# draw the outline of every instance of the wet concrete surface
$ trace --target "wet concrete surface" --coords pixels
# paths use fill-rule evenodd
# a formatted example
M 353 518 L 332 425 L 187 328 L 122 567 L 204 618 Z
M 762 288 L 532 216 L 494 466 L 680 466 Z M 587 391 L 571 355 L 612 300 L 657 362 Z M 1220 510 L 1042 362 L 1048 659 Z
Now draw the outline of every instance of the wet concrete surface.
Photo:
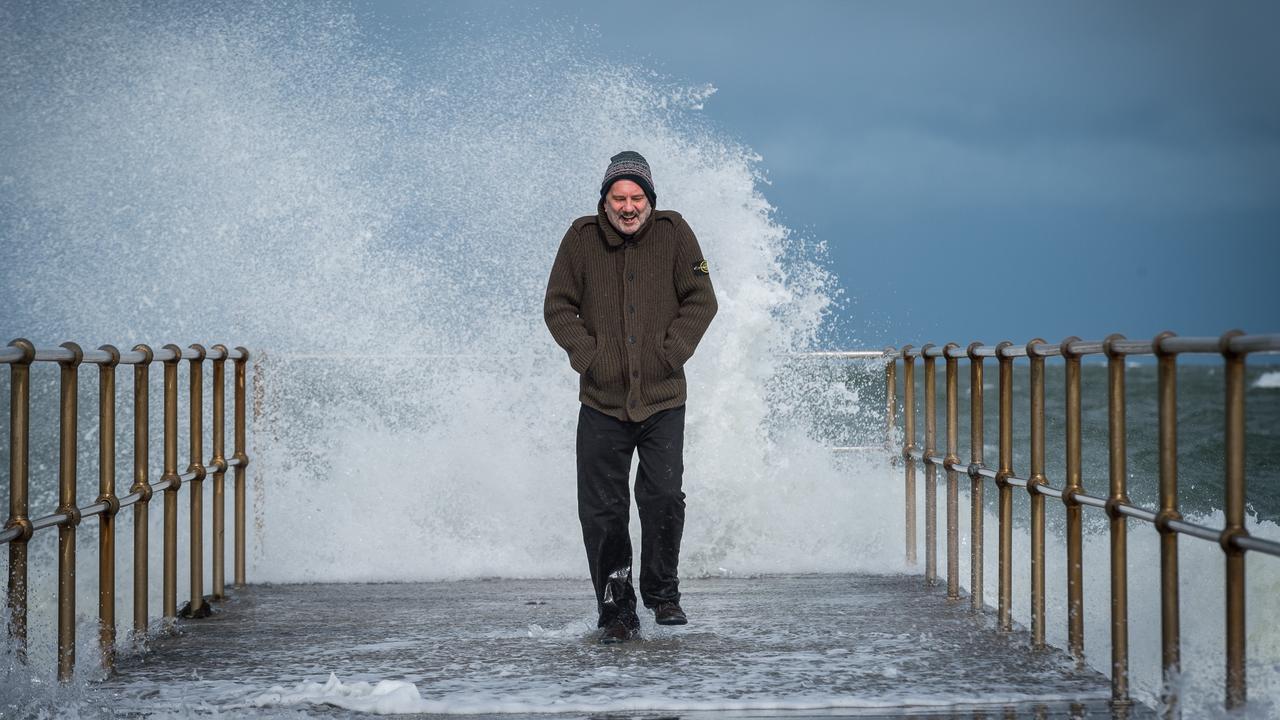
M 264 717 L 296 714 L 350 717 L 362 712 L 315 689 L 333 674 L 344 684 L 391 680 L 412 683 L 422 702 L 390 707 L 416 716 L 499 715 L 508 718 L 601 717 L 813 717 L 1110 718 L 1108 679 L 1094 671 L 1080 669 L 1060 650 L 1032 651 L 1027 633 L 997 634 L 991 615 L 973 616 L 966 602 L 948 602 L 942 589 L 927 587 L 919 576 L 806 575 L 691 579 L 682 583 L 689 626 L 659 627 L 645 614 L 640 638 L 621 645 L 599 645 L 594 626 L 594 605 L 589 583 L 579 580 L 484 580 L 396 584 L 256 585 L 239 590 L 208 619 L 181 621 L 177 633 L 155 640 L 150 652 L 121 659 L 117 675 L 92 687 L 90 704 L 124 715 L 228 713 Z M 306 683 L 311 683 L 306 700 L 287 696 Z M 1155 717 L 1140 705 L 1128 717 Z

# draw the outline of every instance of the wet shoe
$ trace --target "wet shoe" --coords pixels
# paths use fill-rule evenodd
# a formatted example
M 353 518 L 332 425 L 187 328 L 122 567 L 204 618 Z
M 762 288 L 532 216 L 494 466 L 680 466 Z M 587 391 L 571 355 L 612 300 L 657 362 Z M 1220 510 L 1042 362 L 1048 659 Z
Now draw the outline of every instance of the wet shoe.
M 654 609 L 656 623 L 660 625 L 683 625 L 688 623 L 686 615 L 678 604 L 674 602 L 664 602 L 657 605 Z
M 604 626 L 601 631 L 599 637 L 599 643 L 604 644 L 615 644 L 624 642 L 635 637 L 636 631 L 620 620 L 613 620 Z

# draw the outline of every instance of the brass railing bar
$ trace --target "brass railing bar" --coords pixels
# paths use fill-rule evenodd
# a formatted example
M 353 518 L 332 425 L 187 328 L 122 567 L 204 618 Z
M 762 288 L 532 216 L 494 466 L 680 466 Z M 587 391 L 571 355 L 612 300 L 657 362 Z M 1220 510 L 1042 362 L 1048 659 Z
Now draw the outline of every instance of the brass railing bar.
M 235 466 L 234 481 L 234 580 L 235 586 L 242 586 L 246 583 L 245 566 L 245 470 L 249 460 L 246 451 L 246 400 L 245 395 L 246 367 L 250 352 L 242 347 L 237 347 L 233 352 L 234 363 L 233 386 L 234 407 L 233 418 L 234 457 L 237 461 Z M 254 378 L 258 377 L 256 366 Z
M 1069 353 L 1081 356 L 1087 355 L 1100 354 L 1104 352 L 1104 341 L 1089 341 L 1081 340 L 1077 338 L 1065 343 L 1065 348 Z
M 1275 352 L 1280 351 L 1280 333 L 1270 335 L 1240 335 L 1229 337 L 1227 349 L 1232 353 L 1241 355 L 1258 352 Z
M 1118 340 L 1113 343 L 1116 352 L 1126 355 L 1151 355 L 1155 353 L 1153 346 L 1151 341 L 1131 340 Z
M 921 356 L 927 359 L 936 359 L 944 357 L 945 347 L 932 344 L 926 344 L 921 349 Z
M 970 492 L 970 610 L 979 614 L 983 609 L 984 538 L 983 525 L 985 511 L 984 488 L 981 471 L 984 463 L 984 366 L 982 358 L 975 353 L 982 343 L 974 342 L 968 346 L 966 353 L 970 360 L 970 463 L 966 471 L 971 481 Z
M 190 599 L 187 607 L 192 617 L 198 617 L 204 606 L 203 594 L 203 481 L 206 476 L 206 469 L 203 463 L 203 360 L 206 354 L 205 348 L 197 343 L 186 348 L 194 354 L 189 360 L 189 472 L 193 474 L 189 487 L 189 577 Z
M 31 521 L 32 533 L 50 527 L 57 527 L 66 523 L 72 518 L 72 514 L 68 512 L 56 512 Z
M 1060 497 L 1064 504 L 1066 518 L 1068 610 L 1068 647 L 1080 668 L 1084 665 L 1083 533 L 1082 509 L 1077 496 L 1083 491 L 1082 476 L 1082 421 L 1081 356 L 1070 346 L 1080 338 L 1068 337 L 1061 342 L 1060 350 L 1064 360 L 1065 422 L 1065 484 Z
M 1037 338 L 1026 343 L 1026 350 L 1030 360 L 1029 383 L 1030 419 L 1029 423 L 1030 461 L 1031 468 L 1027 486 L 1030 504 L 1030 585 L 1030 593 L 1032 647 L 1044 648 L 1046 640 L 1046 577 L 1045 558 L 1046 524 L 1044 497 L 1039 491 L 1041 486 L 1048 486 L 1045 471 L 1045 359 L 1038 349 L 1045 345 L 1045 340 Z
M 916 523 L 916 464 L 921 454 L 915 448 L 915 363 L 912 346 L 908 345 L 902 348 L 901 353 L 903 360 L 903 446 L 906 562 L 908 566 L 915 566 L 917 562 Z
M 1197 538 L 1214 542 L 1218 542 L 1221 538 L 1221 531 L 1210 528 L 1183 520 L 1169 520 L 1167 524 L 1168 529 L 1175 532 Z
M 1127 582 L 1127 510 L 1138 510 L 1128 506 L 1127 487 L 1126 414 L 1125 381 L 1126 368 L 1124 354 L 1115 346 L 1125 338 L 1114 333 L 1103 342 L 1103 350 L 1107 357 L 1108 385 L 1108 424 L 1109 494 L 1105 507 L 1109 518 L 1109 562 L 1111 593 L 1110 612 L 1111 670 L 1112 706 L 1123 716 L 1132 703 L 1129 693 L 1129 674 Z
M 1245 525 L 1246 482 L 1245 465 L 1246 460 L 1245 393 L 1245 355 L 1230 348 L 1234 338 L 1243 335 L 1243 331 L 1228 331 L 1218 340 L 1224 363 L 1224 505 L 1225 527 L 1220 536 L 1225 558 L 1225 649 L 1225 707 L 1230 710 L 1244 706 L 1247 700 L 1246 667 L 1246 568 L 1244 551 L 1232 543 L 1231 539 L 1247 535 Z
M 37 347 L 35 351 L 33 362 L 69 362 L 75 360 L 75 353 L 64 347 L 58 347 Z
M 1274 556 L 1280 557 L 1280 542 L 1273 541 L 1250 535 L 1238 535 L 1231 539 L 1232 545 L 1243 550 L 1260 552 Z
M 923 461 L 929 464 L 940 466 L 945 466 L 946 460 L 946 455 L 938 453 L 933 453 L 924 456 Z
M 1044 357 L 1058 356 L 1061 355 L 1061 344 L 1038 342 L 1033 341 L 1028 347 L 1028 353 L 1035 356 Z
M 1011 475 L 1005 479 L 1006 484 L 1012 487 L 1017 487 L 1026 488 L 1029 483 L 1029 479 Z
M 1227 340 L 1228 344 L 1225 349 L 1232 354 L 1241 355 L 1257 352 L 1267 352 L 1280 351 L 1280 333 L 1269 335 L 1234 335 Z M 1201 337 L 1171 337 L 1162 342 L 1162 350 L 1171 354 L 1194 353 L 1223 353 L 1222 337 L 1209 338 Z
M 212 531 L 212 571 L 213 597 L 220 601 L 225 595 L 225 473 L 227 465 L 224 455 L 225 441 L 225 365 L 228 349 L 220 344 L 211 347 L 208 355 L 212 360 L 212 455 L 208 466 L 212 471 L 213 486 Z M 892 423 L 887 434 L 892 435 Z
M 1122 504 L 1118 503 L 1115 507 L 1119 514 L 1128 517 L 1152 523 L 1156 520 L 1157 514 L 1149 510 L 1128 504 Z
M 1026 347 L 1012 344 L 1006 345 L 1003 343 L 997 347 L 996 354 L 996 358 L 1008 358 L 1027 357 Z
M 119 505 L 115 492 L 116 456 L 116 369 L 120 353 L 113 345 L 103 345 L 98 350 L 107 354 L 110 361 L 99 365 L 99 501 L 90 507 L 101 506 L 99 533 L 99 643 L 102 665 L 108 670 L 114 667 L 116 636 L 115 609 L 115 520 Z M 82 518 L 87 514 L 81 509 Z
M 977 468 L 977 474 L 983 477 L 993 479 L 997 477 L 998 473 L 995 469 L 984 466 Z
M 159 350 L 154 352 L 150 359 L 143 353 L 136 351 L 122 351 L 119 356 L 118 365 L 135 365 L 147 362 L 161 362 L 175 358 L 171 351 Z M 73 356 L 71 352 L 61 347 L 37 347 L 32 362 L 65 362 L 71 360 Z M 885 351 L 835 351 L 837 352 L 797 353 L 797 355 L 830 356 L 869 359 L 884 357 Z M 101 365 L 112 364 L 113 360 L 109 353 L 101 350 L 83 350 L 82 363 Z M 0 347 L 0 365 L 21 362 L 24 352 L 18 347 Z M 243 359 L 247 357 L 238 350 L 230 350 L 216 358 L 209 355 L 209 359 Z M 184 350 L 178 355 L 178 359 L 193 359 L 195 355 L 194 351 Z M 1275 347 L 1280 350 L 1280 341 Z
M 226 459 L 226 463 L 228 468 L 239 467 L 243 466 L 247 464 L 247 462 L 237 458 Z M 882 449 L 877 446 L 877 447 L 873 448 L 877 450 Z
M 1163 349 L 1164 341 L 1172 337 L 1172 333 L 1162 332 L 1149 343 L 1157 355 L 1157 397 L 1159 496 L 1160 507 L 1154 524 L 1159 533 L 1160 557 L 1162 675 L 1162 700 L 1169 717 L 1180 717 L 1180 678 L 1181 670 L 1179 561 L 1178 536 L 1169 526 L 1169 522 L 1182 519 L 1178 509 L 1177 400 L 1177 357 Z
M 1036 493 L 1040 495 L 1061 499 L 1064 495 L 1064 491 L 1052 487 L 1047 485 L 1038 485 L 1036 488 Z
M 83 352 L 77 344 L 68 342 L 60 346 L 70 353 L 70 358 L 60 362 L 59 477 L 59 504 L 57 511 L 65 515 L 67 519 L 58 526 L 58 631 L 57 636 L 58 678 L 60 682 L 69 682 L 72 678 L 75 664 L 76 564 L 76 533 L 80 520 L 77 502 L 78 455 L 78 371 Z
M 936 385 L 936 360 L 941 349 L 931 344 L 927 344 L 921 348 L 924 366 L 925 419 L 924 446 L 926 460 L 925 467 L 925 579 L 928 584 L 932 585 L 937 583 L 936 556 L 936 539 L 937 461 L 933 459 L 936 454 L 936 422 L 937 418 Z
M 962 349 L 958 344 L 952 343 L 948 343 L 944 348 L 944 357 L 947 359 L 965 359 L 969 358 L 967 349 Z
M 195 471 L 190 471 L 185 472 L 178 475 L 178 479 L 181 485 L 191 481 L 195 480 L 199 474 Z
M 1012 343 L 1004 341 L 996 345 L 998 365 L 998 458 L 999 466 L 995 480 L 998 490 L 998 622 L 997 627 L 1000 632 L 1012 632 L 1012 489 L 1008 480 L 1014 473 L 1012 465 L 1013 451 L 1012 429 L 1013 357 L 1003 352 L 1013 347 Z
M 947 599 L 959 600 L 959 485 L 956 467 L 958 463 L 958 357 L 952 352 L 961 352 L 958 345 L 949 342 L 944 349 L 945 356 L 945 405 L 946 456 L 943 463 L 947 471 L 946 506 L 947 558 Z
M 185 481 L 177 472 L 177 403 L 177 365 L 181 357 L 181 348 L 170 343 L 155 355 L 166 356 L 163 361 L 163 469 L 162 482 L 167 482 L 163 496 L 162 605 L 162 616 L 167 620 L 171 620 L 177 616 L 176 591 L 177 561 L 177 496 L 181 483 Z
M 18 538 L 23 534 L 21 528 L 17 526 L 11 526 L 0 532 L 0 544 L 7 543 Z
M 1239 354 L 1262 352 L 1280 352 L 1280 335 L 1241 335 L 1232 340 L 1228 349 Z M 1181 338 L 1165 346 L 1165 351 L 1176 354 L 1189 353 L 1217 353 L 1221 351 L 1218 338 Z M 797 357 L 868 359 L 889 358 L 890 354 L 883 351 L 815 351 L 789 354 Z M 1075 341 L 1071 347 L 1072 352 L 1082 355 L 1102 354 L 1103 341 Z M 1123 341 L 1119 348 L 1126 354 L 1151 354 L 1155 351 L 1148 342 L 1136 341 Z M 35 362 L 65 361 L 69 356 L 59 348 L 39 348 Z M 0 351 L 0 365 L 21 361 L 23 351 L 10 347 L 2 347 Z M 137 352 L 121 352 L 120 365 L 135 365 L 146 361 L 144 356 Z M 983 345 L 976 348 L 974 352 L 978 357 L 999 358 L 997 347 Z M 99 364 L 107 360 L 96 351 L 86 351 L 84 361 Z M 157 350 L 149 362 L 162 362 L 172 357 L 167 351 Z M 1025 350 L 1015 347 L 1005 353 L 1011 357 L 1025 357 Z M 236 350 L 229 350 L 222 359 L 236 360 L 244 357 Z M 436 355 L 404 354 L 389 357 L 445 357 Z M 919 349 L 907 350 L 907 357 L 917 358 L 922 356 Z M 332 355 L 298 356 L 303 358 L 330 359 Z M 192 354 L 184 350 L 179 359 L 191 359 Z M 942 357 L 945 350 L 937 350 L 937 357 Z M 1046 355 L 1057 355 L 1047 350 Z M 209 354 L 208 359 L 218 359 Z
M 134 366 L 134 456 L 133 481 L 130 487 L 130 494 L 121 504 L 134 506 L 133 515 L 134 532 L 133 545 L 133 631 L 136 637 L 144 635 L 148 625 L 149 596 L 149 505 L 153 490 L 149 482 L 150 413 L 149 390 L 150 366 L 153 356 L 153 350 L 146 344 L 134 345 L 132 352 L 142 355 L 142 359 Z
M 1086 494 L 1078 491 L 1074 496 L 1077 502 L 1082 505 L 1105 509 L 1107 503 L 1107 499 Z

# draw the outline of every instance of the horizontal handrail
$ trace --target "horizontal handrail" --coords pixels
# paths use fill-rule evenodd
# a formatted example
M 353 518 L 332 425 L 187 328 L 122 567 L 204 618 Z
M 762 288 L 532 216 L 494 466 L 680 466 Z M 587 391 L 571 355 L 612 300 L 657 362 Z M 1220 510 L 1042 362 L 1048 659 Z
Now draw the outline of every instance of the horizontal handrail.
M 1247 354 L 1280 352 L 1280 334 L 1260 334 L 1225 337 L 1194 337 L 1166 336 L 1151 340 L 1085 340 L 1075 339 L 1065 343 L 1037 342 L 1025 345 L 1011 344 L 988 345 L 976 344 L 966 347 L 930 344 L 920 347 L 908 345 L 899 350 L 879 351 L 857 351 L 818 353 L 800 353 L 803 355 L 841 357 L 851 352 L 862 358 L 872 358 L 882 355 L 912 359 L 921 358 L 972 358 L 1027 357 L 1032 354 L 1044 357 L 1053 357 L 1068 354 L 1078 356 L 1103 355 L 1109 352 L 1120 355 L 1197 354 L 1220 354 L 1226 352 L 1243 355 Z
M 188 347 L 175 354 L 173 350 L 161 348 L 154 351 L 150 360 L 142 351 L 120 351 L 117 359 L 107 351 L 100 350 L 83 350 L 80 362 L 87 364 L 106 365 L 138 365 L 146 363 L 171 361 L 175 359 L 184 360 L 204 359 L 209 360 L 235 360 L 247 358 L 247 352 L 241 348 L 223 350 L 210 348 L 201 355 L 198 350 Z M 73 362 L 76 358 L 75 353 L 69 349 L 61 347 L 36 347 L 32 362 Z M 21 348 L 12 346 L 0 347 L 0 364 L 21 363 L 25 356 Z

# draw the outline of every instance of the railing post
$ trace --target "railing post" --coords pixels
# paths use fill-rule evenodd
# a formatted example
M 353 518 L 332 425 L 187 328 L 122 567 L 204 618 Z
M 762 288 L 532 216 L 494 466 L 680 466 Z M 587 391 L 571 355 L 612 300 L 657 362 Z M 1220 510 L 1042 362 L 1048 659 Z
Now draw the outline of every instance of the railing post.
M 1245 481 L 1245 355 L 1230 351 L 1230 340 L 1243 332 L 1235 330 L 1222 335 L 1220 346 L 1225 365 L 1224 448 L 1224 505 L 1225 527 L 1219 540 L 1225 555 L 1225 630 L 1226 658 L 1225 705 L 1228 710 L 1246 705 L 1247 699 L 1246 656 L 1246 574 L 1245 551 L 1235 546 L 1232 540 L 1248 534 L 1244 526 L 1246 490 Z
M 983 608 L 983 556 L 984 482 L 980 472 L 984 463 L 984 431 L 983 358 L 976 354 L 981 342 L 972 342 L 966 350 L 970 362 L 970 375 L 971 455 L 968 473 L 971 480 L 971 610 L 976 613 L 981 612 Z
M 998 566 L 999 584 L 998 627 L 1001 632 L 1011 632 L 1013 628 L 1011 611 L 1012 599 L 1012 489 L 1007 480 L 1014 475 L 1012 464 L 1012 414 L 1013 357 L 1005 352 L 1014 345 L 1009 340 L 997 344 L 996 352 L 999 370 L 999 466 L 996 477 L 999 505 L 999 549 Z
M 181 359 L 182 349 L 174 344 L 163 346 L 172 356 L 164 361 L 164 395 L 163 402 L 164 424 L 164 456 L 162 482 L 169 482 L 164 491 L 163 566 L 163 616 L 167 621 L 176 618 L 177 612 L 176 598 L 177 498 L 181 480 L 177 472 L 177 366 Z
M 936 517 L 937 467 L 931 458 L 936 452 L 936 358 L 929 354 L 935 345 L 927 343 L 921 349 L 924 364 L 925 382 L 925 421 L 924 456 L 923 460 L 925 468 L 925 544 L 926 564 L 925 575 L 927 584 L 932 585 L 937 583 L 936 552 L 936 528 L 937 524 Z
M 1081 356 L 1071 350 L 1071 344 L 1080 338 L 1072 336 L 1063 340 L 1059 348 L 1065 361 L 1065 456 L 1066 475 L 1062 497 L 1065 508 L 1067 531 L 1068 643 L 1069 652 L 1080 668 L 1084 666 L 1084 629 L 1082 527 L 1082 508 L 1075 494 L 1082 492 L 1081 403 Z
M 915 450 L 915 370 L 914 357 L 911 353 L 912 345 L 906 345 L 900 350 L 903 362 L 904 426 L 903 448 L 906 516 L 905 521 L 906 559 L 907 566 L 915 566 L 917 562 L 916 523 L 916 471 L 915 460 L 912 454 Z
M 203 598 L 203 482 L 206 472 L 203 462 L 203 360 L 207 354 L 205 348 L 197 343 L 189 347 L 195 354 L 190 358 L 189 388 L 190 394 L 189 423 L 190 429 L 189 436 L 190 460 L 187 472 L 194 474 L 189 486 L 190 518 L 190 599 L 183 615 L 190 617 L 208 616 Z
M 225 363 L 229 350 L 221 344 L 213 346 L 216 356 L 213 362 L 212 438 L 213 454 L 210 463 L 213 473 L 213 526 L 212 537 L 213 547 L 212 592 L 214 599 L 220 600 L 225 597 L 225 473 L 227 465 L 225 455 Z
M 886 433 L 884 445 L 886 451 L 892 453 L 893 449 L 893 443 L 896 427 L 896 361 L 893 348 L 885 348 L 885 356 L 890 359 L 885 368 L 886 402 L 886 420 L 885 425 Z
M 1108 376 L 1109 494 L 1106 507 L 1110 528 L 1111 643 L 1112 651 L 1111 670 L 1112 706 L 1121 709 L 1131 706 L 1128 677 L 1127 548 L 1127 517 L 1120 512 L 1121 507 L 1129 504 L 1127 489 L 1126 411 L 1124 355 L 1115 345 L 1124 339 L 1123 335 L 1113 334 L 1104 341 L 1103 348 L 1107 357 Z
M 129 492 L 139 494 L 139 501 L 134 505 L 133 584 L 133 632 L 137 638 L 145 637 L 149 609 L 148 574 L 149 540 L 149 503 L 152 496 L 152 489 L 149 482 L 149 368 L 154 356 L 152 349 L 144 344 L 134 345 L 133 351 L 143 353 L 143 361 L 134 366 L 134 462 L 133 483 Z
M 238 461 L 235 470 L 235 536 L 234 540 L 235 584 L 242 587 L 245 583 L 245 470 L 249 461 L 246 451 L 245 412 L 245 368 L 250 353 L 243 347 L 236 347 L 239 357 L 234 360 L 234 458 Z
M 68 682 L 72 679 L 75 662 L 75 600 L 76 530 L 81 518 L 77 502 L 78 381 L 78 368 L 83 358 L 83 352 L 79 345 L 68 341 L 60 346 L 72 353 L 73 359 L 60 362 L 60 404 L 59 503 L 56 512 L 67 517 L 59 525 L 58 554 L 59 558 L 58 609 L 58 677 L 61 682 Z
M 106 509 L 100 517 L 99 546 L 99 608 L 100 642 L 103 666 L 108 669 L 114 667 L 116 634 L 115 623 L 115 517 L 119 510 L 119 501 L 115 493 L 116 418 L 115 414 L 116 394 L 116 368 L 120 359 L 120 353 L 113 345 L 103 345 L 98 349 L 108 353 L 110 361 L 99 366 L 99 494 L 97 502 L 106 503 Z
M 958 485 L 958 474 L 956 469 L 959 459 L 957 454 L 958 440 L 958 390 L 957 385 L 958 359 L 952 354 L 959 349 L 956 343 L 948 343 L 944 348 L 945 363 L 946 403 L 946 452 L 944 463 L 947 473 L 947 600 L 959 600 L 959 592 Z
M 1159 445 L 1160 507 L 1154 523 L 1160 535 L 1162 636 L 1163 700 L 1167 717 L 1180 717 L 1180 622 L 1178 542 L 1178 535 L 1169 525 L 1170 521 L 1181 519 L 1177 499 L 1177 460 L 1176 355 L 1163 350 L 1162 341 L 1174 333 L 1162 332 L 1153 339 L 1153 346 L 1157 359 Z
M 9 543 L 8 552 L 7 605 L 9 612 L 8 632 L 14 648 L 16 660 L 20 663 L 26 663 L 28 586 L 27 556 L 29 540 L 34 530 L 28 514 L 29 448 L 29 410 L 30 366 L 34 359 L 35 349 L 30 341 L 16 338 L 8 345 L 22 350 L 22 358 L 12 363 L 10 369 L 9 475 L 10 479 L 9 514 L 5 528 L 19 527 L 22 534 Z
M 1047 485 L 1045 469 L 1044 388 L 1044 356 L 1034 351 L 1034 346 L 1045 343 L 1043 339 L 1037 338 L 1027 343 L 1027 352 L 1030 362 L 1030 422 L 1031 468 L 1027 483 L 1027 491 L 1030 499 L 1031 535 L 1031 603 L 1032 643 L 1034 648 L 1042 648 L 1045 644 L 1045 513 L 1044 496 L 1039 491 L 1041 486 Z

